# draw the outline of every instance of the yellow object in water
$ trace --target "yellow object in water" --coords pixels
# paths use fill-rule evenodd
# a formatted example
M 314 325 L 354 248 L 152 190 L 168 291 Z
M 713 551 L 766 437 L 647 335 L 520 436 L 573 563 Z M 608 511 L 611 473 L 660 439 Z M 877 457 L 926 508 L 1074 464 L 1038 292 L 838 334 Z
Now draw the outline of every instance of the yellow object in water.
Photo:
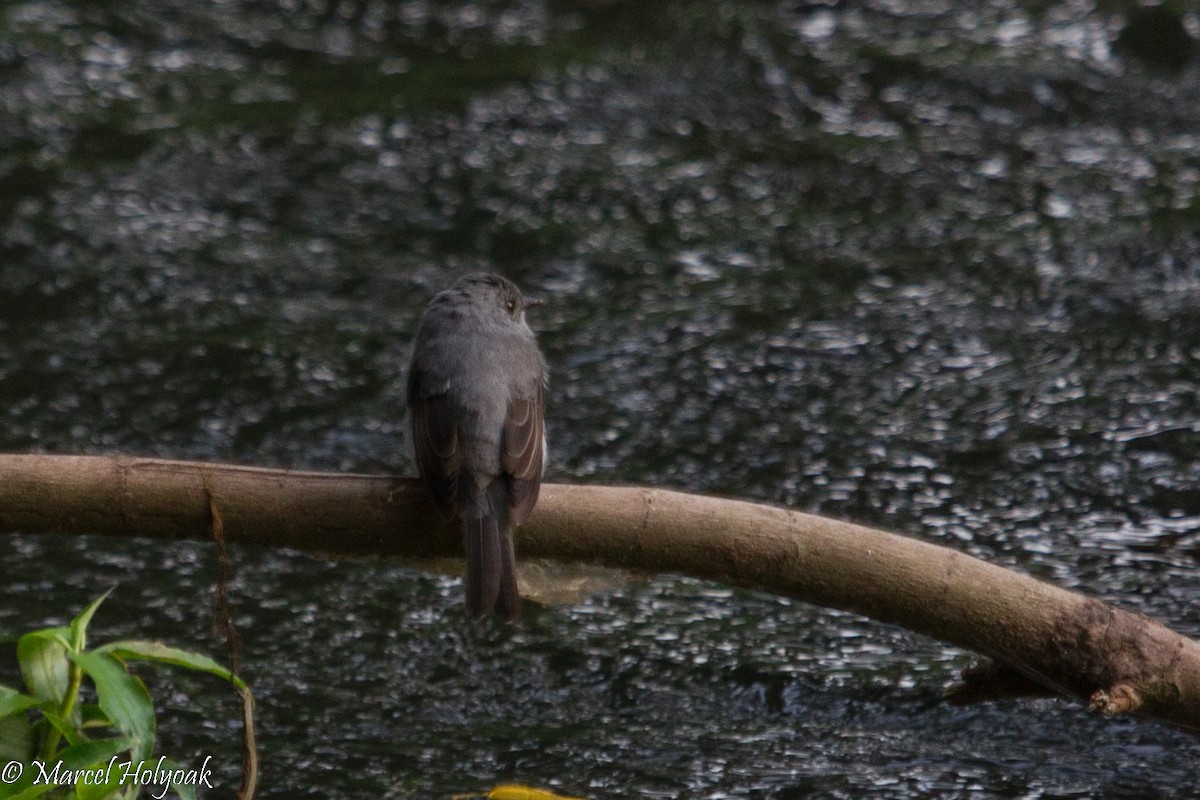
M 583 798 L 567 797 L 545 790 L 511 784 L 496 786 L 485 796 L 490 800 L 584 800 Z
M 570 797 L 556 794 L 550 791 L 513 784 L 498 785 L 482 796 L 488 800 L 587 800 L 584 798 Z M 450 800 L 477 800 L 481 795 L 473 794 L 459 794 L 451 796 Z

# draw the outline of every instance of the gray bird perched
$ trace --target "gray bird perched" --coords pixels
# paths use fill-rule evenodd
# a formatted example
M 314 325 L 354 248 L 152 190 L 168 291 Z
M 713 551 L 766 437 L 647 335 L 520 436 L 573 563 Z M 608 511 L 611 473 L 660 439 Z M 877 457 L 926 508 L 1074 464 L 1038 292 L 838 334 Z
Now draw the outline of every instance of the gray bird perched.
M 541 302 L 524 298 L 516 285 L 496 274 L 478 273 L 464 276 L 449 289 L 437 294 L 423 313 L 417 333 L 409 375 L 408 396 L 417 469 L 432 500 L 445 514 L 462 516 L 466 557 L 466 602 L 469 613 L 478 617 L 492 612 L 512 622 L 519 611 L 512 526 L 525 522 L 537 500 L 547 452 L 544 428 L 545 362 L 525 318 L 525 310 Z

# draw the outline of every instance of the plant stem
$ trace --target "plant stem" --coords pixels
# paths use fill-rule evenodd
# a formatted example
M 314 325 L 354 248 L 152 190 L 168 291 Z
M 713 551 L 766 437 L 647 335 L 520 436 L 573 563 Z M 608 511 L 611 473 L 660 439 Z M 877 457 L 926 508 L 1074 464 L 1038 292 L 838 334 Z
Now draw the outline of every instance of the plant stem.
M 83 672 L 81 668 L 72 661 L 69 666 L 68 679 L 68 687 L 58 710 L 58 714 L 60 718 L 69 722 L 74 710 L 82 680 Z M 55 754 L 62 735 L 58 728 L 51 725 L 42 753 L 42 761 L 48 764 Z

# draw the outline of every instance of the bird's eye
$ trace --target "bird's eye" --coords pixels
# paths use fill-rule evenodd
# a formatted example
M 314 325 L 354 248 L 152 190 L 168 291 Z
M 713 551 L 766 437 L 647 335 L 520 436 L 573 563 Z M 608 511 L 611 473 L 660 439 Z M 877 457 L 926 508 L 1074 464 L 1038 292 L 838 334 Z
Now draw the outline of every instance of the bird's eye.
M 517 306 L 516 300 L 509 300 L 504 304 L 507 310 L 510 314 L 515 313 Z

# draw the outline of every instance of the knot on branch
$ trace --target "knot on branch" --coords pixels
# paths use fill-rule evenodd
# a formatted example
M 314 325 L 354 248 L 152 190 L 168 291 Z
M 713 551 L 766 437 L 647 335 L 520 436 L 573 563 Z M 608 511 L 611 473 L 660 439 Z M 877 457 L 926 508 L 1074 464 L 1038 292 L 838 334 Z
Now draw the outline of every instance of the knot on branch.
M 1135 712 L 1142 704 L 1141 696 L 1133 686 L 1123 683 L 1118 683 L 1106 690 L 1102 689 L 1096 691 L 1089 696 L 1088 709 L 1106 716 L 1113 716 L 1118 714 Z

